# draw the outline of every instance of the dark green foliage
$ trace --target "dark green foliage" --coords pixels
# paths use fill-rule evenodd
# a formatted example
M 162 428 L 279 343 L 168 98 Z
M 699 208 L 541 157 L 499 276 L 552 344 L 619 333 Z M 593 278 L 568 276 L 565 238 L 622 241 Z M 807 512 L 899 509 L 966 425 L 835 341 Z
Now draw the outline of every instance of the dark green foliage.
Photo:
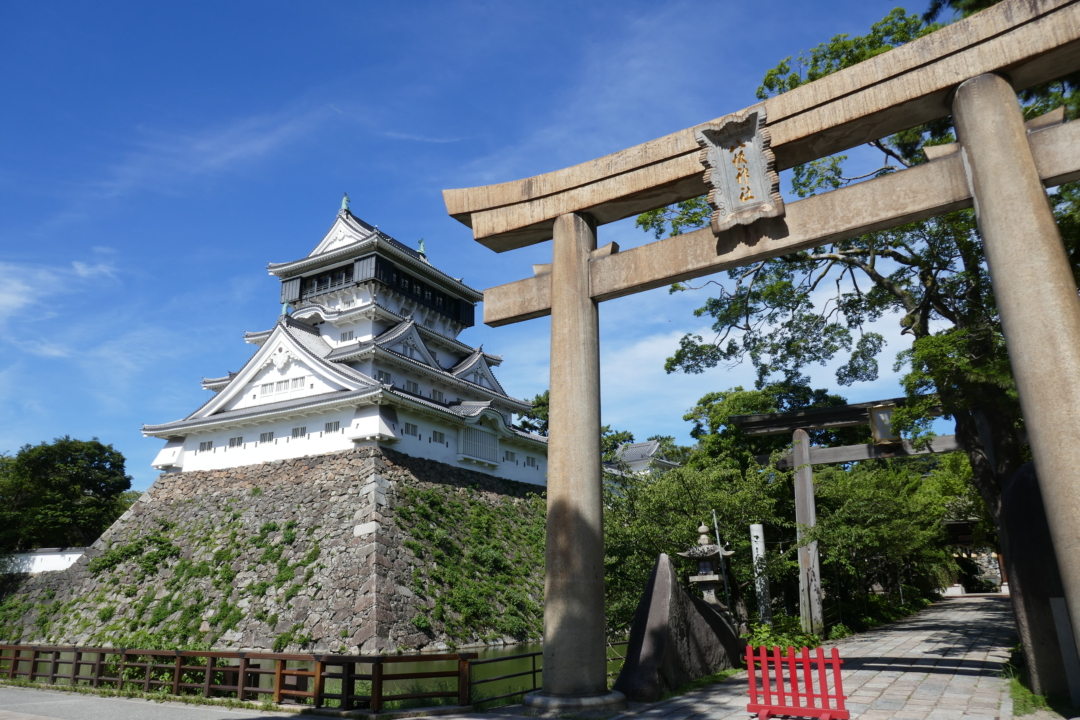
M 642 590 L 659 552 L 669 554 L 682 579 L 696 571 L 692 563 L 675 555 L 696 544 L 699 524 L 706 524 L 712 540 L 714 509 L 723 543 L 735 553 L 726 561 L 734 614 L 745 623 L 756 615 L 748 524 L 763 523 L 767 542 L 765 570 L 773 592 L 774 640 L 793 630 L 791 617 L 798 614 L 797 548 L 799 544 L 794 514 L 792 471 L 758 463 L 754 456 L 776 456 L 790 447 L 790 437 L 748 437 L 728 420 L 733 415 L 845 404 L 843 398 L 804 386 L 780 384 L 749 391 L 740 388 L 706 395 L 685 418 L 694 423 L 693 435 L 699 442 L 682 467 L 658 475 L 609 474 L 605 476 L 605 567 L 609 634 L 620 635 L 628 630 Z M 976 533 L 992 544 L 992 526 L 984 505 L 970 483 L 971 469 L 964 454 L 898 460 L 866 462 L 847 467 L 823 466 L 815 468 L 818 526 L 804 536 L 819 543 L 828 625 L 845 625 L 837 633 L 860 630 L 910 614 L 939 588 L 949 585 L 958 573 L 943 531 L 943 520 L 984 518 Z M 863 441 L 866 427 L 817 432 L 817 442 L 847 444 Z M 759 641 L 767 630 L 757 629 Z
M 532 401 L 533 406 L 530 411 L 520 416 L 518 420 L 519 426 L 526 430 L 542 435 L 547 436 L 548 432 L 548 424 L 549 400 L 550 392 L 547 390 L 535 396 Z
M 290 545 L 296 540 L 296 533 L 295 529 L 297 525 L 297 521 L 289 521 L 286 525 L 283 534 L 283 543 Z
M 303 628 L 302 624 L 298 624 L 281 634 L 274 640 L 272 648 L 274 652 L 282 652 L 289 646 L 293 644 L 302 646 L 311 643 L 311 636 L 301 632 Z
M 171 542 L 165 533 L 173 528 L 168 522 L 160 522 L 161 529 L 147 534 L 133 542 L 111 547 L 103 554 L 90 561 L 89 570 L 95 574 L 113 570 L 122 563 L 129 560 L 134 561 L 142 571 L 142 575 L 153 576 L 167 560 L 180 556 L 180 548 Z
M 0 456 L 0 552 L 14 552 L 40 547 L 90 546 L 137 498 L 139 493 L 129 493 L 131 478 L 126 474 L 123 454 L 97 440 L 81 441 L 65 436 L 52 442 L 23 446 L 15 456 Z
M 437 599 L 431 616 L 419 614 L 411 621 L 419 630 L 443 629 L 452 640 L 506 636 L 522 639 L 539 637 L 542 631 L 542 574 L 544 550 L 544 499 L 531 495 L 525 499 L 499 498 L 482 501 L 475 490 L 441 487 L 422 490 L 404 486 L 402 503 L 394 510 L 400 525 L 411 537 L 406 546 L 426 561 L 413 569 L 412 584 L 414 592 Z

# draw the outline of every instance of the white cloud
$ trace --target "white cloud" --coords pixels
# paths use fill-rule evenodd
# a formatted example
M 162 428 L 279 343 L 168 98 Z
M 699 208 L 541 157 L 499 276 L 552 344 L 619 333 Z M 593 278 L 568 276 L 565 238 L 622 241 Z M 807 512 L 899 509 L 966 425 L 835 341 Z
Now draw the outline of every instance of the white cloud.
M 5 325 L 29 306 L 40 305 L 55 305 L 56 299 L 61 296 L 85 291 L 94 282 L 103 278 L 115 279 L 116 269 L 111 265 L 100 263 L 92 265 L 78 261 L 73 261 L 70 269 L 39 264 L 6 262 L 0 261 L 0 328 Z M 40 319 L 51 314 L 44 308 L 34 309 L 34 318 Z M 8 335 L 7 340 L 14 339 Z
M 106 276 L 111 278 L 115 278 L 116 270 L 114 266 L 104 263 L 99 263 L 92 265 L 78 261 L 73 261 L 72 266 L 76 275 L 83 278 L 90 278 L 98 276 Z
M 43 339 L 37 338 L 25 340 L 11 339 L 11 342 L 24 352 L 40 357 L 53 358 L 69 357 L 73 351 L 72 346 L 58 343 Z
M 393 139 L 437 144 L 454 143 L 459 142 L 462 138 L 442 138 L 411 134 L 387 131 L 382 133 L 383 136 Z
M 698 68 L 714 51 L 685 38 L 699 35 L 700 9 L 687 3 L 675 3 L 645 13 L 607 18 L 611 21 L 605 32 L 593 38 L 565 91 L 551 100 L 552 110 L 524 129 L 521 137 L 472 162 L 453 180 L 459 186 L 502 182 L 579 163 L 681 129 L 681 115 L 699 116 L 698 122 L 708 119 L 709 98 L 697 85 Z

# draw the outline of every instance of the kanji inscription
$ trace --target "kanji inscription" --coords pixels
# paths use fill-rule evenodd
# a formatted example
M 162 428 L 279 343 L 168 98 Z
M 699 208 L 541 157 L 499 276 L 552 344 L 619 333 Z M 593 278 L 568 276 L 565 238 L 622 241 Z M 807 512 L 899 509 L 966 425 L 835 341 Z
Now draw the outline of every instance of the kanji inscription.
M 705 182 L 710 188 L 707 201 L 714 210 L 711 220 L 712 229 L 716 234 L 738 224 L 749 224 L 760 218 L 783 216 L 784 206 L 779 190 L 779 178 L 774 168 L 774 156 L 770 148 L 770 136 L 765 127 L 765 105 L 759 105 L 728 116 L 700 128 L 696 132 L 697 141 L 702 148 L 700 161 L 706 167 Z

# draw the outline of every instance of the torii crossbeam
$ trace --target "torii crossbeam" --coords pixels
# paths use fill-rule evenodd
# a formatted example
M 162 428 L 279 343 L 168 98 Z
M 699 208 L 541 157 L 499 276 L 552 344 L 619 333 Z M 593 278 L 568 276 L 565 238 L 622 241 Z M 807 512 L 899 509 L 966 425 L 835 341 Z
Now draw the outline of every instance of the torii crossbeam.
M 471 227 L 475 240 L 500 253 L 553 238 L 553 261 L 531 277 L 485 291 L 485 324 L 496 326 L 552 314 L 552 336 L 543 691 L 525 699 L 536 708 L 577 709 L 619 704 L 618 694 L 607 693 L 606 675 L 600 447 L 598 302 L 974 205 L 1052 530 L 1078 646 L 1080 633 L 1080 443 L 1080 299 L 1044 188 L 1080 178 L 1080 129 L 1047 116 L 1025 128 L 1015 92 L 1080 71 L 1080 0 L 1008 0 L 927 36 L 736 114 L 758 113 L 767 120 L 753 142 L 770 142 L 773 156 L 752 167 L 782 170 L 952 114 L 959 145 L 927 164 L 787 205 L 784 212 L 716 233 L 709 228 L 620 252 L 613 243 L 597 251 L 597 226 L 707 193 L 700 131 L 717 126 L 707 123 L 580 165 L 500 185 L 443 191 L 449 214 Z

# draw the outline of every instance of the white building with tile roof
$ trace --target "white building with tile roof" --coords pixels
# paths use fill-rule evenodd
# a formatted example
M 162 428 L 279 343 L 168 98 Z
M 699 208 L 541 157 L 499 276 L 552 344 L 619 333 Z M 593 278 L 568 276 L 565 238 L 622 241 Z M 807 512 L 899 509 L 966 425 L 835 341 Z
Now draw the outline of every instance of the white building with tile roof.
M 273 328 L 243 335 L 257 349 L 242 369 L 217 378 L 204 378 L 201 385 L 214 396 L 183 420 L 143 427 L 144 435 L 167 440 L 152 465 L 167 472 L 218 469 L 345 450 L 361 445 L 379 444 L 407 454 L 534 484 L 546 485 L 546 438 L 515 427 L 513 417 L 530 409 L 530 403 L 509 396 L 492 372 L 502 358 L 464 344 L 457 335 L 474 324 L 474 311 L 483 294 L 433 267 L 424 256 L 342 209 L 326 236 L 306 258 L 268 266 L 268 271 L 281 280 L 282 314 Z

